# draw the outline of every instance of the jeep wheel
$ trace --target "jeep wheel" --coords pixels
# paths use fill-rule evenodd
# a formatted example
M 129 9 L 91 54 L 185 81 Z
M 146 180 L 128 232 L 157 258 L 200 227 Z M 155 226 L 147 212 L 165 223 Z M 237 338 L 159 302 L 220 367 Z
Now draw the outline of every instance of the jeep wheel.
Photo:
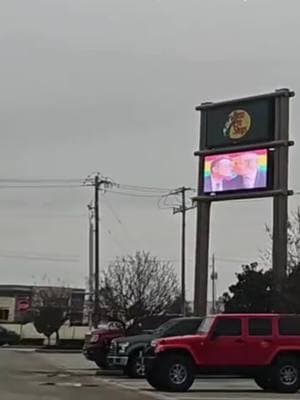
M 157 390 L 164 390 L 164 386 L 161 382 L 162 379 L 157 371 L 152 371 L 148 373 L 147 372 L 146 378 L 148 382 L 151 386 Z
M 275 386 L 270 374 L 265 374 L 267 375 L 258 376 L 254 378 L 256 384 L 262 389 L 267 392 L 271 392 L 275 390 Z
M 191 361 L 188 357 L 178 354 L 179 355 L 173 354 L 175 355 L 167 355 L 163 357 L 160 361 L 160 371 L 161 381 L 163 384 L 165 390 L 173 392 L 184 392 L 188 390 L 192 385 L 194 381 L 194 370 L 193 365 Z
M 274 367 L 273 378 L 275 383 L 275 387 L 278 392 L 283 393 L 295 393 L 299 390 L 300 386 L 300 364 L 297 358 L 290 356 L 282 357 L 277 361 Z
M 145 367 L 139 354 L 135 354 L 129 358 L 128 364 L 125 370 L 125 374 L 129 376 L 131 378 L 143 378 L 145 375 Z

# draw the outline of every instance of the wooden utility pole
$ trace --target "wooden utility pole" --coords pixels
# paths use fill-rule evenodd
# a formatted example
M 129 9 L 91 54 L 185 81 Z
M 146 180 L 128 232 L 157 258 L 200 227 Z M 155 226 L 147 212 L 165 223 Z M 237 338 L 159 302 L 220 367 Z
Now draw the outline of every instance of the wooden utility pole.
M 210 214 L 211 202 L 198 202 L 197 214 L 196 243 L 195 275 L 194 288 L 194 314 L 200 316 L 205 316 L 207 313 L 207 297 L 208 275 L 209 253 L 209 244 L 210 222 Z
M 186 204 L 185 197 L 186 189 L 182 188 L 182 231 L 181 252 L 181 307 L 182 315 L 185 316 L 186 310 L 185 304 L 186 302 L 186 293 L 185 275 L 186 271 L 185 260 L 185 249 L 186 227 Z
M 97 174 L 94 179 L 94 193 L 95 215 L 95 270 L 94 302 L 93 323 L 95 328 L 99 327 L 98 326 L 100 316 L 99 291 L 99 188 L 100 184 L 99 179 L 99 175 Z
M 181 239 L 181 312 L 184 317 L 186 313 L 186 285 L 185 281 L 186 275 L 186 258 L 185 254 L 186 246 L 186 211 L 195 208 L 194 206 L 190 207 L 186 207 L 186 192 L 192 190 L 191 188 L 183 187 L 170 192 L 171 195 L 181 194 L 181 204 L 178 208 L 173 208 L 173 214 L 182 213 Z
M 89 178 L 87 180 L 94 188 L 94 207 L 89 208 L 94 210 L 94 233 L 93 231 L 93 227 L 90 226 L 90 235 L 94 236 L 94 240 L 90 239 L 89 245 L 90 255 L 90 263 L 94 261 L 94 275 L 93 300 L 94 298 L 93 308 L 92 321 L 94 328 L 97 328 L 100 320 L 100 305 L 99 300 L 100 278 L 100 217 L 99 219 L 100 210 L 99 191 L 103 185 L 104 189 L 113 186 L 113 183 L 110 179 L 102 177 L 98 172 L 93 179 Z M 94 260 L 92 260 L 92 255 L 94 251 Z M 92 263 L 89 268 L 93 268 Z
M 94 219 L 93 207 L 90 203 L 88 206 L 89 214 L 89 239 L 88 237 L 89 243 L 89 283 L 88 281 L 89 287 L 89 293 L 88 297 L 89 301 L 88 312 L 88 320 L 89 328 L 91 329 L 93 325 L 93 315 L 92 306 L 93 302 L 94 282 L 94 267 L 93 263 L 94 257 L 93 251 L 94 252 L 93 246 L 94 248 L 94 238 L 93 217 Z

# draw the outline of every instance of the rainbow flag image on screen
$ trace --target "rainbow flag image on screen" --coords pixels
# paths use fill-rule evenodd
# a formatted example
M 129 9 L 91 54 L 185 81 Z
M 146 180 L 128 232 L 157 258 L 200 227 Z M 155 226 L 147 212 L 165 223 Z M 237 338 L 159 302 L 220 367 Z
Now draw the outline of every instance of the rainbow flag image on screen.
M 241 152 L 229 153 L 218 155 L 210 155 L 205 157 L 204 162 L 204 183 L 203 188 L 204 193 L 224 192 L 228 191 L 249 190 L 267 188 L 268 153 L 267 149 L 260 149 L 258 150 L 249 150 Z

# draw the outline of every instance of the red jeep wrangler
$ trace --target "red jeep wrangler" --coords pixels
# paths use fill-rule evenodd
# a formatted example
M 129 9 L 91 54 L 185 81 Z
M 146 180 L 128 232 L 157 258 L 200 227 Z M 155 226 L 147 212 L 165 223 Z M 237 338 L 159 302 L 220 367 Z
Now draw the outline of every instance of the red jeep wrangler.
M 196 375 L 204 374 L 237 375 L 253 378 L 259 387 L 267 391 L 287 393 L 296 393 L 300 387 L 300 316 L 292 315 L 264 314 L 222 314 L 205 318 L 200 326 L 196 335 L 169 338 L 154 340 L 151 347 L 144 355 L 147 381 L 156 389 L 181 392 L 186 391 L 192 386 Z

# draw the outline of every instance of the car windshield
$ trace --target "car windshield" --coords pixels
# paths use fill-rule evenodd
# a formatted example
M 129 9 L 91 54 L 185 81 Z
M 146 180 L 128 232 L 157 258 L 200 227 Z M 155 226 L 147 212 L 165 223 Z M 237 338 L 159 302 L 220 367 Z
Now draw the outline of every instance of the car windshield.
M 163 335 L 163 334 L 177 323 L 177 320 L 172 319 L 167 321 L 158 327 L 153 333 L 158 336 Z
M 212 325 L 214 321 L 215 317 L 206 317 L 202 322 L 199 327 L 197 333 L 200 334 L 207 334 L 209 332 Z

